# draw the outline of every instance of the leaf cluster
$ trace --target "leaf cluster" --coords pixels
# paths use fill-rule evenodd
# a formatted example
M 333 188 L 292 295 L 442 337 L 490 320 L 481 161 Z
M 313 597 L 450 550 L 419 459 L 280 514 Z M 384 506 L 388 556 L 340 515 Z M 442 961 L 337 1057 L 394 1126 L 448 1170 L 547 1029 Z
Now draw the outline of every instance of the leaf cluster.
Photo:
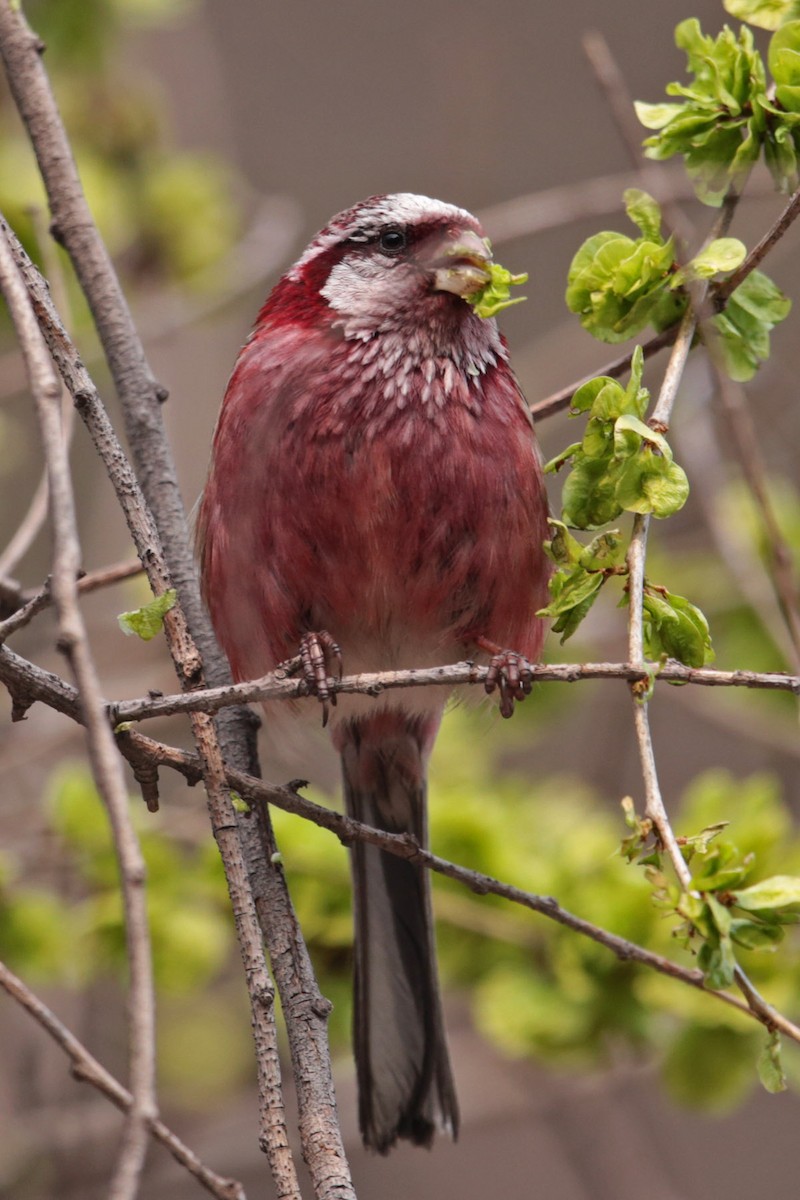
M 642 386 L 643 358 L 641 347 L 637 347 L 632 357 L 630 380 L 626 388 L 610 377 L 600 376 L 584 384 L 573 396 L 571 415 L 589 414 L 584 436 L 545 466 L 546 471 L 557 471 L 568 462 L 572 466 L 562 492 L 563 517 L 566 524 L 576 529 L 595 529 L 617 518 L 622 512 L 647 513 L 663 518 L 676 512 L 684 505 L 689 489 L 685 474 L 675 461 L 666 438 L 642 422 L 649 402 L 649 391 Z
M 663 518 L 681 509 L 689 493 L 688 481 L 664 436 L 643 422 L 650 394 L 642 385 L 643 355 L 638 346 L 632 357 L 631 373 L 627 388 L 609 377 L 598 377 L 584 384 L 573 397 L 572 416 L 588 414 L 584 437 L 547 464 L 545 471 L 556 471 L 568 463 L 572 466 L 562 490 L 562 521 L 551 519 L 552 538 L 544 544 L 546 552 L 556 566 L 549 583 L 550 601 L 538 614 L 553 619 L 553 632 L 560 633 L 562 643 L 574 633 L 591 608 L 605 581 L 614 576 L 627 576 L 626 546 L 617 529 L 599 533 L 586 547 L 571 534 L 568 527 L 594 530 L 613 521 L 624 512 L 647 513 Z M 699 610 L 683 597 L 648 583 L 644 592 L 644 634 L 646 651 L 651 658 L 673 657 L 689 666 L 701 666 L 713 659 L 707 620 Z
M 127 284 L 177 283 L 200 289 L 219 285 L 219 267 L 239 234 L 241 215 L 235 170 L 211 153 L 180 150 L 174 145 L 168 108 L 159 82 L 141 69 L 126 68 L 120 44 L 132 27 L 165 27 L 197 0 L 34 0 L 26 6 L 29 18 L 49 49 L 48 62 L 92 212 Z M 31 208 L 47 213 L 47 203 L 35 161 L 10 103 L 0 95 L 0 207 L 35 261 L 40 260 Z M 85 313 L 78 288 L 73 288 L 71 298 L 80 317 Z
M 676 26 L 675 43 L 686 52 L 688 73 L 693 77 L 689 84 L 669 83 L 666 94 L 682 98 L 677 103 L 636 103 L 637 114 L 644 127 L 657 131 L 644 142 L 649 158 L 666 159 L 681 153 L 700 200 L 718 206 L 731 185 L 737 185 L 762 155 L 778 187 L 785 191 L 797 186 L 800 142 L 800 21 L 789 21 L 776 30 L 769 44 L 768 62 L 774 85 L 770 87 L 764 62 L 755 44 L 751 30 L 742 25 L 737 36 L 727 25 L 716 38 L 703 34 L 698 20 L 692 17 Z M 746 1 L 735 4 L 736 16 L 765 10 L 769 6 Z
M 487 267 L 490 277 L 488 282 L 480 289 L 465 296 L 465 300 L 471 305 L 478 316 L 484 318 L 494 317 L 500 312 L 514 305 L 525 301 L 527 297 L 521 296 L 511 298 L 510 287 L 522 285 L 528 280 L 528 273 L 513 274 L 498 263 L 492 261 Z
M 605 230 L 584 241 L 568 269 L 567 306 L 580 317 L 583 327 L 602 342 L 613 343 L 630 338 L 650 324 L 657 332 L 674 324 L 684 314 L 689 298 L 687 287 L 693 280 L 709 280 L 735 270 L 745 259 L 746 249 L 740 240 L 728 237 L 711 240 L 686 266 L 678 267 L 672 238 L 666 241 L 661 233 L 661 210 L 655 199 L 639 189 L 628 189 L 624 194 L 627 214 L 642 232 L 638 240 Z M 724 309 L 706 323 L 715 331 L 722 359 L 731 377 L 741 382 L 752 378 L 760 364 L 770 356 L 770 331 L 790 313 L 791 302 L 761 271 L 752 271 L 727 299 Z

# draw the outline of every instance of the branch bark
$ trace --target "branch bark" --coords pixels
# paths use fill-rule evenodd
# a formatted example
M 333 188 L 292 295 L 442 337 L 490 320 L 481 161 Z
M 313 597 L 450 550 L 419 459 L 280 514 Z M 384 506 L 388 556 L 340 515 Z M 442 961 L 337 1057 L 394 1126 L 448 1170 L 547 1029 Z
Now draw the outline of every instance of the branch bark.
M 202 653 L 211 681 L 221 683 L 229 677 L 200 601 L 182 502 L 160 410 L 167 393 L 154 380 L 109 257 L 88 209 L 66 135 L 40 56 L 43 48 L 11 0 L 0 0 L 0 47 L 12 94 L 28 131 L 45 184 L 56 236 L 67 249 L 94 318 L 125 415 L 126 430 L 143 489 L 136 484 L 94 388 L 73 394 L 109 470 L 141 558 L 158 594 L 174 580 L 181 600 L 165 619 L 167 638 L 183 687 L 200 683 Z M 299 1083 L 301 1140 L 317 1197 L 343 1200 L 354 1195 L 336 1115 L 326 1031 L 326 1012 L 284 883 L 272 868 L 268 850 L 273 840 L 266 813 L 261 815 L 259 830 L 238 825 L 226 789 L 221 790 L 222 752 L 213 723 L 201 713 L 193 722 L 198 747 L 206 756 L 206 786 L 214 831 L 224 860 L 246 975 L 252 983 L 252 952 L 261 939 L 254 928 L 244 936 L 241 924 L 261 924 L 267 939 L 287 1021 L 295 1075 Z M 279 1101 L 277 1042 L 271 1005 L 264 1002 L 271 986 L 261 951 L 261 984 L 250 992 L 254 1029 L 264 1032 L 268 1022 L 274 1051 L 258 1062 L 263 1106 Z M 262 1130 L 262 1144 L 269 1144 L 270 1162 L 281 1195 L 300 1195 L 285 1133 L 276 1140 L 272 1135 L 286 1118 L 274 1111 L 268 1127 Z M 248 714 L 231 713 L 220 723 L 226 760 L 257 768 Z M 53 354 L 83 369 L 42 285 L 44 326 L 53 342 Z M 155 536 L 145 540 L 132 508 L 141 509 Z M 117 466 L 131 483 L 120 490 Z M 154 523 L 141 496 L 142 490 L 154 513 Z
M 71 478 L 61 420 L 61 388 L 34 315 L 25 285 L 18 271 L 6 237 L 0 233 L 0 284 L 22 349 L 39 423 L 47 474 L 50 520 L 55 538 L 51 590 L 58 615 L 58 645 L 69 661 L 77 682 L 93 776 L 108 813 L 120 874 L 130 978 L 128 996 L 129 1072 L 132 1097 L 110 1193 L 111 1200 L 132 1200 L 137 1195 L 147 1148 L 147 1123 L 157 1115 L 155 1080 L 155 1012 L 149 932 L 145 893 L 145 864 L 129 813 L 127 791 L 122 766 L 107 722 L 98 679 L 78 601 L 77 582 L 80 554 Z
M 50 1008 L 15 975 L 4 963 L 0 962 L 0 987 L 32 1017 L 66 1053 L 72 1064 L 72 1072 L 75 1078 L 88 1083 L 102 1093 L 123 1112 L 129 1112 L 134 1101 L 131 1093 L 95 1059 L 86 1047 L 55 1015 Z M 179 1163 L 219 1200 L 246 1200 L 244 1189 L 238 1181 L 220 1176 L 205 1165 L 195 1153 L 167 1126 L 157 1116 L 149 1116 L 145 1123 L 149 1134 L 162 1143 Z

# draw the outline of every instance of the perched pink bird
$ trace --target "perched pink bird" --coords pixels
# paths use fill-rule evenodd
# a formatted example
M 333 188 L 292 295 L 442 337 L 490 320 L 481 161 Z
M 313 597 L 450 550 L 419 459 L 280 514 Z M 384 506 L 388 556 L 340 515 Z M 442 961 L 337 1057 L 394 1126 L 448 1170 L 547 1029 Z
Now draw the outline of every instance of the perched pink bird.
M 384 830 L 410 833 L 426 844 L 426 766 L 447 699 L 441 688 L 384 691 L 379 697 L 331 695 L 331 677 L 344 661 L 348 673 L 439 665 L 488 655 L 504 716 L 530 687 L 529 662 L 540 655 L 544 624 L 534 614 L 546 601 L 548 566 L 541 546 L 547 534 L 547 507 L 531 420 L 494 319 L 482 319 L 464 298 L 486 283 L 492 253 L 475 218 L 460 208 L 421 196 L 399 194 L 372 197 L 333 218 L 269 295 L 230 378 L 214 438 L 212 462 L 198 520 L 205 601 L 237 681 L 257 677 L 302 650 L 309 687 L 321 699 L 341 761 L 347 810 L 354 818 Z M 437 1130 L 457 1135 L 458 1109 L 447 1049 L 436 967 L 428 872 L 359 842 L 352 851 L 355 915 L 355 1044 L 362 1134 L 366 1145 L 385 1153 L 399 1137 L 428 1146 Z

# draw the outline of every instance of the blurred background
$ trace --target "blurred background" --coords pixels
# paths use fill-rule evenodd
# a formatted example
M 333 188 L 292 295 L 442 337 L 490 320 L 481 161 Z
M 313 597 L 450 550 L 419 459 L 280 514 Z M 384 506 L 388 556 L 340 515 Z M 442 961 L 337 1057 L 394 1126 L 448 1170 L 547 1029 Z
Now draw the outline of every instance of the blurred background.
M 346 0 L 276 5 L 250 0 L 28 0 L 27 16 L 49 45 L 46 58 L 92 206 L 117 262 L 156 374 L 171 392 L 165 412 L 188 509 L 203 486 L 213 425 L 228 373 L 266 291 L 331 214 L 374 192 L 417 190 L 478 212 L 504 265 L 529 272 L 528 301 L 502 317 L 517 371 L 532 404 L 616 356 L 584 332 L 563 302 L 568 264 L 582 240 L 602 228 L 629 231 L 620 195 L 634 180 L 629 154 L 581 48 L 588 30 L 602 32 L 634 97 L 656 102 L 685 68 L 672 31 L 688 15 L 716 34 L 726 18 L 718 0 L 477 4 L 476 0 Z M 437 883 L 436 903 L 453 1057 L 464 1117 L 460 1143 L 370 1159 L 358 1144 L 349 1032 L 350 907 L 345 853 L 326 833 L 278 815 L 285 867 L 325 992 L 336 1002 L 332 1027 L 344 1131 L 361 1196 L 556 1197 L 579 1200 L 750 1198 L 756 1189 L 782 1200 L 796 1196 L 797 1059 L 786 1053 L 790 1091 L 769 1097 L 756 1081 L 761 1031 L 713 1001 L 631 967 L 532 916 Z M 484 710 L 451 713 L 433 762 L 432 841 L 438 853 L 557 899 L 581 915 L 687 962 L 639 869 L 620 858 L 623 796 L 644 806 L 627 688 L 613 683 L 541 686 L 509 723 Z M 124 1079 L 123 941 L 111 851 L 74 726 L 38 705 L 15 727 L 7 697 L 0 699 L 0 956 L 42 994 L 104 1064 Z M 252 1197 L 273 1195 L 259 1148 L 248 1012 L 219 869 L 200 794 L 165 776 L 160 815 L 136 809 L 148 859 L 159 1001 L 161 1096 L 165 1117 L 215 1170 L 241 1178 Z M 652 536 L 648 574 L 704 608 L 722 669 L 796 670 L 765 569 L 763 535 L 713 397 L 714 382 L 698 356 L 686 373 L 671 440 L 693 483 L 687 508 Z M 786 695 L 659 688 L 651 713 L 663 791 L 680 832 L 728 819 L 735 844 L 756 854 L 758 874 L 800 873 L 797 707 Z M 21 1200 L 103 1196 L 120 1120 L 107 1102 L 70 1078 L 63 1057 L 11 1002 L 0 998 L 0 1196 Z M 29 514 L 42 464 L 21 371 L 3 315 L 0 384 L 0 580 L 36 588 L 48 571 L 49 539 Z M 0 101 L 0 206 L 53 281 L 55 295 L 116 420 L 119 414 L 77 289 L 47 236 L 40 184 L 5 90 Z M 772 356 L 746 388 L 784 537 L 798 547 L 798 340 L 792 317 L 774 332 Z M 85 597 L 105 695 L 120 698 L 176 689 L 163 644 L 123 638 L 116 615 L 145 601 L 145 585 L 138 580 Z M 123 522 L 82 428 L 72 443 L 86 570 L 131 558 Z M 624 659 L 625 619 L 609 593 L 566 647 L 550 638 L 547 659 Z M 264 734 L 264 775 L 277 781 L 306 774 L 329 803 L 337 770 L 324 745 L 272 747 Z M 745 955 L 747 968 L 775 1004 L 798 1017 L 798 944 L 787 940 L 776 956 Z M 752 246 L 784 204 L 757 172 L 732 231 Z M 145 1194 L 155 1199 L 202 1194 L 158 1146 L 151 1149 Z M 47 612 L 11 642 L 19 653 L 61 671 Z M 677 197 L 699 240 L 715 214 L 692 199 L 678 167 L 656 183 Z M 765 266 L 795 300 L 800 237 L 791 231 Z M 539 424 L 546 459 L 580 436 L 564 413 Z M 154 725 L 153 736 L 188 745 L 188 726 L 177 718 Z M 647 365 L 645 383 L 656 392 L 663 360 Z

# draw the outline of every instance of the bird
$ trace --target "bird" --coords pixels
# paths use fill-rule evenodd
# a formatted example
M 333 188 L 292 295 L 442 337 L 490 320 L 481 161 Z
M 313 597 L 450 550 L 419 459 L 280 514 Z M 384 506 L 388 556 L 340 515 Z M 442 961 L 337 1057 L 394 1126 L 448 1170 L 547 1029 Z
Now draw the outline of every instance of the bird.
M 444 688 L 385 689 L 377 696 L 335 694 L 343 663 L 349 673 L 431 667 L 465 660 L 488 663 L 487 691 L 497 694 L 504 717 L 531 688 L 531 666 L 541 654 L 546 623 L 536 613 L 547 602 L 547 502 L 533 422 L 495 319 L 479 315 L 470 299 L 491 278 L 492 250 L 477 219 L 461 207 L 410 192 L 371 196 L 333 217 L 270 292 L 240 353 L 225 391 L 197 522 L 197 545 L 205 604 L 236 681 L 257 678 L 300 654 L 309 697 L 296 708 L 320 702 L 341 765 L 347 814 L 379 830 L 408 834 L 427 847 L 427 765 L 448 698 Z M 438 982 L 429 874 L 418 864 L 358 841 L 350 849 L 354 902 L 354 1041 L 361 1136 L 367 1147 L 384 1155 L 401 1139 L 429 1147 L 437 1133 L 457 1137 L 459 1113 Z

